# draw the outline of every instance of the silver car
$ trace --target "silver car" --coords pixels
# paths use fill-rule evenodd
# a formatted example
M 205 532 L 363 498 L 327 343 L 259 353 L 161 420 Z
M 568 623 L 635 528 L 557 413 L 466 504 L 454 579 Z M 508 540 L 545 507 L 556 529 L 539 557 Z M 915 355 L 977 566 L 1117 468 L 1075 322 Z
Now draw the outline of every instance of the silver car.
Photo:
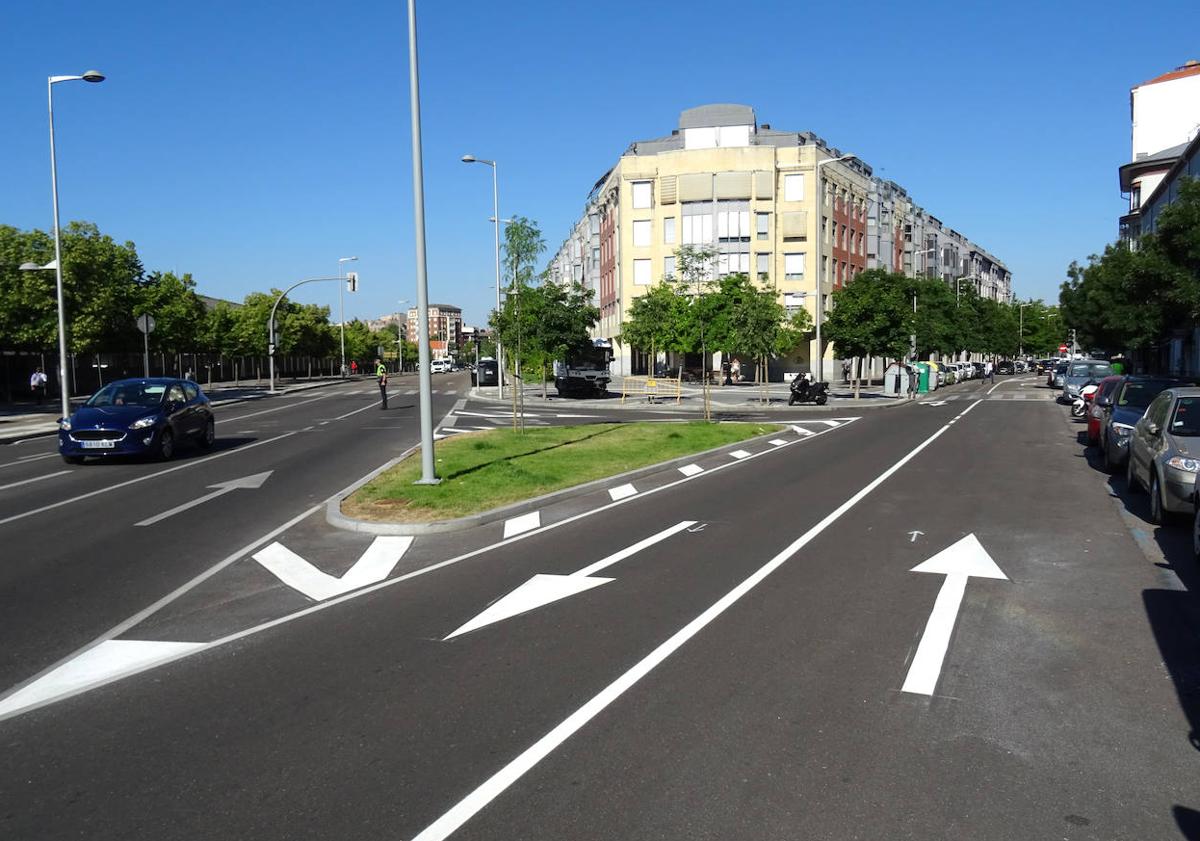
M 1165 390 L 1156 396 L 1129 436 L 1129 456 L 1127 464 L 1127 483 L 1131 492 L 1144 487 L 1150 492 L 1151 521 L 1161 524 L 1169 513 L 1190 513 L 1193 509 L 1193 496 L 1197 474 L 1200 470 L 1200 387 L 1179 387 Z
M 1102 379 L 1113 374 L 1110 363 L 1102 360 L 1078 360 L 1070 363 L 1065 370 L 1062 385 L 1063 390 L 1062 399 L 1069 402 L 1075 399 L 1084 385 L 1090 382 L 1097 383 Z

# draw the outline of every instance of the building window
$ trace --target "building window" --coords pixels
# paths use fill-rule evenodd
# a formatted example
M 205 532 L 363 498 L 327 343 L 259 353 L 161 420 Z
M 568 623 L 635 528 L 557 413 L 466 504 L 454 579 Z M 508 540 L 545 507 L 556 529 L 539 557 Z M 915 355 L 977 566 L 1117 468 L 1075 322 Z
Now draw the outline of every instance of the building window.
M 652 239 L 652 222 L 649 220 L 637 220 L 632 223 L 633 246 L 638 247 L 647 247 L 651 245 Z
M 784 298 L 784 305 L 787 316 L 791 318 L 803 309 L 806 297 L 806 293 L 800 292 L 798 293 L 785 293 Z
M 635 259 L 633 262 L 633 283 L 636 285 L 650 285 L 652 282 L 652 268 L 650 259 Z
M 674 277 L 675 273 L 676 258 L 672 255 L 664 258 L 664 267 L 663 271 L 664 277 L 670 278 Z
M 794 281 L 803 280 L 805 273 L 805 253 L 788 253 L 784 255 L 784 264 L 785 280 Z
M 787 201 L 804 201 L 804 173 L 792 173 L 784 175 L 784 199 Z
M 594 265 L 599 264 L 600 260 L 600 250 L 597 246 L 592 249 L 592 261 Z
M 711 214 L 699 215 L 689 215 L 685 213 L 683 219 L 682 244 L 697 244 L 710 245 L 713 241 L 713 218 Z
M 771 253 L 756 253 L 756 272 L 760 279 L 769 279 L 770 263 Z
M 769 240 L 769 227 L 770 213 L 756 213 L 756 228 L 758 240 Z
M 648 181 L 636 181 L 632 183 L 632 205 L 634 209 L 649 209 L 652 205 L 652 182 Z
M 748 242 L 750 238 L 750 213 L 746 210 L 720 210 L 717 214 L 718 237 L 721 242 Z
M 664 218 L 663 223 L 663 240 L 665 244 L 674 244 L 676 241 L 676 218 L 672 216 Z

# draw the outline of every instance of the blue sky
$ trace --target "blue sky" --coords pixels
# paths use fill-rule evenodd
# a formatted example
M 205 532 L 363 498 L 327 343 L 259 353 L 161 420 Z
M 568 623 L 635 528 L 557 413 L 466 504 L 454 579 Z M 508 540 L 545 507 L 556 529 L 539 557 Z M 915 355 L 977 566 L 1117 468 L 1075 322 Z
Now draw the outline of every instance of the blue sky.
M 487 3 L 419 3 L 430 299 L 461 305 L 468 323 L 483 321 L 494 297 L 490 170 L 458 161 L 465 152 L 500 161 L 502 217 L 518 213 L 540 222 L 550 255 L 564 239 L 590 188 L 632 141 L 670 133 L 681 109 L 709 102 L 745 102 L 776 129 L 813 131 L 906 187 L 919 203 L 1010 265 L 1017 295 L 1055 298 L 1068 263 L 1100 250 L 1114 237 L 1123 206 L 1115 169 L 1130 156 L 1129 87 L 1199 56 L 1194 2 L 1163 0 L 1149 16 L 1117 2 L 855 3 L 824 11 L 798 3 Z M 192 272 L 203 293 L 240 300 L 248 292 L 334 272 L 338 256 L 360 255 L 361 292 L 347 298 L 347 316 L 376 317 L 415 297 L 408 108 L 407 36 L 404 0 L 183 3 L 57 0 L 8 10 L 0 98 L 5 108 L 0 224 L 50 228 L 45 77 L 97 68 L 110 77 L 104 84 L 55 86 L 62 219 L 89 219 L 118 240 L 134 240 L 147 268 Z M 334 286 L 309 286 L 299 299 L 336 305 Z

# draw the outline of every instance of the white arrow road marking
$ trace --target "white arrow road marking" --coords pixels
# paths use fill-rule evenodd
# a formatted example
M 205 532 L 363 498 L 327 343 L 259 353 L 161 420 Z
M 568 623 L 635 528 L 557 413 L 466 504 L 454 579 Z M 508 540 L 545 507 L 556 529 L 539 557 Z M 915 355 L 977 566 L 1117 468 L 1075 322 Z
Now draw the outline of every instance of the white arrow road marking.
M 389 575 L 414 540 L 411 536 L 382 536 L 376 537 L 359 559 L 344 575 L 338 578 L 323 572 L 278 542 L 274 542 L 253 555 L 254 559 L 284 583 L 316 601 L 321 601 L 382 580 Z
M 63 470 L 52 473 L 11 483 L 0 486 L 0 491 L 56 477 L 72 472 L 69 470 Z
M 0 718 L 34 707 L 150 667 L 158 663 L 205 647 L 207 643 L 127 640 L 109 640 L 87 650 L 0 701 Z
M 148 526 L 216 498 L 237 489 L 256 489 L 261 487 L 274 471 L 266 471 L 260 473 L 208 486 L 215 489 L 212 493 L 207 494 L 142 521 L 136 523 L 135 526 Z
M 637 491 L 633 484 L 628 483 L 609 489 L 608 493 L 613 501 L 623 499 L 635 495 Z
M 922 405 L 931 406 L 941 406 L 945 405 L 947 401 L 943 400 L 937 401 L 922 401 Z
M 972 533 L 910 570 L 910 571 L 946 575 L 901 691 L 932 696 L 934 692 L 969 578 L 974 577 L 1009 580 Z
M 924 532 L 917 530 L 909 532 L 910 536 L 910 543 L 915 543 L 917 536 L 923 535 Z
M 805 429 L 801 427 L 795 425 L 791 425 L 791 429 L 799 435 L 803 437 L 812 436 L 818 434 L 811 430 Z
M 679 472 L 686 476 L 690 477 L 702 473 L 704 469 L 694 464 L 689 464 L 678 468 Z
M 505 521 L 504 532 L 504 538 L 507 539 L 527 531 L 540 527 L 540 512 L 534 511 L 527 514 L 512 518 Z
M 729 456 L 736 459 L 743 459 L 749 457 L 751 454 L 747 451 L 739 449 L 730 453 L 729 452 Z
M 561 599 L 609 582 L 614 579 L 591 576 L 596 573 L 625 559 L 677 533 L 695 525 L 696 521 L 683 521 L 673 526 L 621 550 L 569 575 L 538 574 L 492 604 L 482 612 L 447 636 L 447 640 L 502 620 L 510 618 Z

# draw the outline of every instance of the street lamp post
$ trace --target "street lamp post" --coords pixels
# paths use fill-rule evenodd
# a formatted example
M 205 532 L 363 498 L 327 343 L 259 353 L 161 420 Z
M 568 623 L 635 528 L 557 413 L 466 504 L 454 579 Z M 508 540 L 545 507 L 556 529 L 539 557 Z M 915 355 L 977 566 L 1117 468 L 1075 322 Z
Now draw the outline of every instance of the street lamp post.
M 857 159 L 857 155 L 849 154 L 817 161 L 815 169 L 816 175 L 817 222 L 818 228 L 815 251 L 816 301 L 815 338 L 817 349 L 817 359 L 816 380 L 819 384 L 823 379 L 823 364 L 824 352 L 822 334 L 822 325 L 824 313 L 824 300 L 821 255 L 822 233 L 819 229 L 820 222 L 823 217 L 823 202 L 824 196 L 822 176 L 822 167 L 827 164 Z
M 403 313 L 405 317 L 403 321 L 397 320 L 397 373 L 403 373 L 403 345 L 405 338 L 407 323 L 407 312 L 403 306 L 409 303 L 409 299 L 400 299 L 398 302 L 400 309 L 398 313 Z
M 481 159 L 469 154 L 460 159 L 465 163 L 481 163 L 491 167 L 493 176 L 493 187 L 494 213 L 492 219 L 494 223 L 496 310 L 499 314 L 501 304 L 500 299 L 501 291 L 499 228 L 501 222 L 498 211 L 498 184 L 497 163 L 493 160 Z M 503 399 L 503 357 L 501 345 L 497 334 L 496 346 L 497 362 L 497 399 Z
M 275 333 L 275 319 L 277 308 L 284 298 L 293 290 L 302 285 L 315 282 L 341 281 L 341 277 L 318 277 L 299 281 L 280 293 L 273 305 L 269 316 L 268 327 L 269 389 L 269 393 L 275 394 L 275 366 L 274 362 L 276 338 Z
M 66 329 L 62 270 L 61 244 L 57 182 L 55 140 L 53 109 L 53 85 L 62 82 L 81 80 L 91 83 L 100 83 L 106 78 L 96 70 L 90 70 L 81 75 L 49 76 L 47 85 L 49 126 L 55 259 L 53 264 L 56 274 L 56 285 L 59 350 L 59 372 L 61 407 L 61 412 L 64 419 L 70 416 L 69 390 L 67 383 L 67 352 Z
M 339 313 L 340 335 L 341 377 L 346 377 L 346 362 L 345 343 L 344 320 L 344 284 L 339 282 Z M 348 262 L 353 262 L 359 259 L 357 256 L 339 258 L 338 263 L 338 275 L 339 281 L 343 278 L 342 268 L 342 264 Z
M 1031 303 L 1019 304 L 1019 357 L 1024 359 L 1023 346 L 1023 309 L 1031 305 Z

